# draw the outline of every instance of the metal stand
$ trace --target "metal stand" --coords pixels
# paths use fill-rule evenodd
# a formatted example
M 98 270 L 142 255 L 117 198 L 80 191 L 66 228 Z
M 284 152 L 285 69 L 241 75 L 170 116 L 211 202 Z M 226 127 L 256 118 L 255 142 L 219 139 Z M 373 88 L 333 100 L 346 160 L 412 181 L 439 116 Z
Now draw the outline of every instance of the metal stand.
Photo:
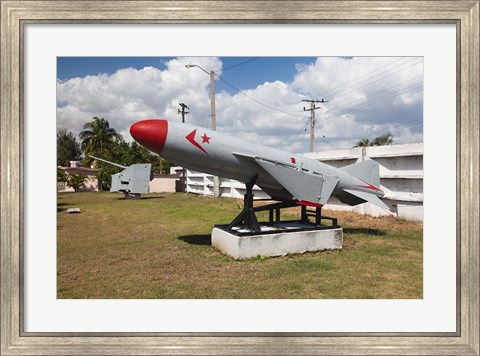
M 234 231 L 233 228 L 236 227 L 244 228 L 256 233 L 261 232 L 261 228 L 259 223 L 255 214 L 256 212 L 265 211 L 269 211 L 269 218 L 268 225 L 272 226 L 281 224 L 281 209 L 299 206 L 298 205 L 298 200 L 294 200 L 253 207 L 253 195 L 252 191 L 258 177 L 259 176 L 254 176 L 250 181 L 246 183 L 246 193 L 244 196 L 244 207 L 240 213 L 226 228 L 227 231 Z M 321 215 L 321 207 L 313 207 L 313 210 L 308 208 L 307 206 L 301 205 L 301 218 L 299 222 L 306 226 L 310 225 L 311 228 L 307 227 L 304 229 L 316 228 L 333 228 L 338 227 L 337 218 L 333 218 Z M 331 226 L 327 227 L 322 227 L 322 220 L 331 220 Z M 310 222 L 309 217 L 314 217 L 314 223 Z M 225 225 L 216 225 L 225 229 Z
M 332 226 L 337 226 L 337 218 L 333 218 L 325 216 L 324 215 L 323 217 L 321 212 L 322 208 L 320 207 L 313 207 L 313 210 L 309 210 L 307 206 L 303 205 L 301 207 L 301 221 L 307 223 L 309 222 L 309 217 L 314 217 L 315 219 L 315 225 L 319 226 L 322 225 L 322 219 L 329 220 L 332 222 Z
M 246 183 L 246 193 L 244 196 L 244 206 L 242 211 L 233 221 L 228 227 L 228 231 L 229 230 L 236 226 L 241 226 L 256 232 L 260 232 L 261 230 L 260 226 L 256 217 L 255 212 L 253 206 L 253 195 L 252 191 L 258 176 L 257 174 L 256 176 L 252 177 L 250 181 Z

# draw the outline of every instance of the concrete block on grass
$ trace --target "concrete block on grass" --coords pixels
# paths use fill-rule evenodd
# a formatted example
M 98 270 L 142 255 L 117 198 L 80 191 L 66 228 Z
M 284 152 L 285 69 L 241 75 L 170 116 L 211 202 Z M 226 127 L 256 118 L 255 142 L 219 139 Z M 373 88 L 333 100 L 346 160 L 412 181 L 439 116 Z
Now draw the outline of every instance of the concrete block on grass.
M 338 227 L 329 229 L 298 231 L 299 230 L 290 231 L 284 228 L 274 232 L 270 230 L 263 234 L 259 234 L 239 236 L 216 227 L 212 231 L 212 245 L 233 258 L 238 259 L 250 258 L 258 256 L 281 256 L 290 253 L 300 253 L 323 250 L 342 249 L 343 241 L 343 229 Z

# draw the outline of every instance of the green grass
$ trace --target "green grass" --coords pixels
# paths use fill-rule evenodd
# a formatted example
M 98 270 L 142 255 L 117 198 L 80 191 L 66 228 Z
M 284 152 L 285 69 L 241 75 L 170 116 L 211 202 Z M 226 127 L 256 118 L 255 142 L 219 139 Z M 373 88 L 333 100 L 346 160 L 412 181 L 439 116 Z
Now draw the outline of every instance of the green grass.
M 373 218 L 350 213 L 327 211 L 326 215 L 339 217 L 339 223 L 344 229 L 344 249 L 271 258 L 260 256 L 247 260 L 234 260 L 211 246 L 210 233 L 213 225 L 230 222 L 241 210 L 241 201 L 224 198 L 217 199 L 189 194 L 151 194 L 138 201 L 124 201 L 121 194 L 99 193 L 67 193 L 58 195 L 57 218 L 58 245 L 57 250 L 57 298 L 231 298 L 315 298 L 422 298 L 422 225 L 395 218 Z M 79 207 L 81 214 L 66 214 L 66 208 Z M 286 214 L 295 215 L 299 209 L 290 209 Z

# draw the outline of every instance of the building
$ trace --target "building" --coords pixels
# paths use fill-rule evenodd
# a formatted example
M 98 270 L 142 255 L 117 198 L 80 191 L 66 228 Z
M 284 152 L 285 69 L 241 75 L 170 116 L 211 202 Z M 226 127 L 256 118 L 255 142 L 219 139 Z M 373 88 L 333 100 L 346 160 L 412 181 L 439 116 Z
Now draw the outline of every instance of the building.
M 179 185 L 180 181 L 179 175 L 174 173 L 172 174 L 163 174 L 155 173 L 154 178 L 150 181 L 149 186 L 149 193 L 175 192 L 183 191 Z
M 380 167 L 380 185 L 385 194 L 385 203 L 389 205 L 396 216 L 411 220 L 423 221 L 423 144 L 416 144 L 393 145 L 383 146 L 360 147 L 344 150 L 336 150 L 303 154 L 307 157 L 315 159 L 339 168 L 348 165 L 371 159 L 377 161 Z M 343 204 L 333 196 L 325 207 L 337 210 L 347 210 L 375 216 L 390 215 L 391 213 L 369 203 L 362 204 L 354 207 Z
M 99 187 L 98 180 L 96 174 L 100 169 L 92 168 L 80 167 L 77 161 L 70 161 L 70 167 L 57 167 L 61 169 L 69 176 L 76 174 L 80 174 L 86 176 L 86 178 L 83 184 L 79 189 L 79 191 L 99 191 Z M 57 182 L 57 192 L 74 192 L 74 189 L 66 184 L 65 182 Z

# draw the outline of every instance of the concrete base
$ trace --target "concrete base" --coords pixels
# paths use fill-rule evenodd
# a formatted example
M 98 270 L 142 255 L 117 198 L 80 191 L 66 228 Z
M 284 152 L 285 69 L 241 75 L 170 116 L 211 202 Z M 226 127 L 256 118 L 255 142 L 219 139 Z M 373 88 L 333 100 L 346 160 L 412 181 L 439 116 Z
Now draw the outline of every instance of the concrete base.
M 211 239 L 213 246 L 236 259 L 252 258 L 258 256 L 278 256 L 285 255 L 289 253 L 300 253 L 311 251 L 342 249 L 343 241 L 343 229 L 339 227 L 333 228 L 303 231 L 299 230 L 301 224 L 295 223 L 294 224 L 286 222 L 277 227 L 266 226 L 262 226 L 262 233 L 239 236 L 219 228 L 215 227 L 212 231 Z

